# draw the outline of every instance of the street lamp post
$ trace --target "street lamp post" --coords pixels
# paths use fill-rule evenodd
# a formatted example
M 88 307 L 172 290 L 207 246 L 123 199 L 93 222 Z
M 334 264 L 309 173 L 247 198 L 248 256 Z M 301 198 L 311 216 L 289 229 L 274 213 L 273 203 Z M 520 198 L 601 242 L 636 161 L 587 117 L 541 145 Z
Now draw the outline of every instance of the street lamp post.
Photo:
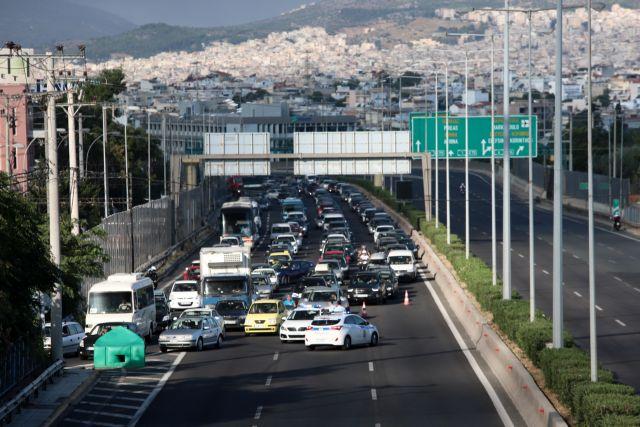
M 102 134 L 103 142 L 103 168 L 104 172 L 103 174 L 104 196 L 104 218 L 108 217 L 108 202 L 109 196 L 108 192 L 109 190 L 108 186 L 107 165 L 106 149 L 107 139 L 107 117 L 106 112 L 108 107 L 103 105 L 102 109 L 102 113 L 103 135 Z

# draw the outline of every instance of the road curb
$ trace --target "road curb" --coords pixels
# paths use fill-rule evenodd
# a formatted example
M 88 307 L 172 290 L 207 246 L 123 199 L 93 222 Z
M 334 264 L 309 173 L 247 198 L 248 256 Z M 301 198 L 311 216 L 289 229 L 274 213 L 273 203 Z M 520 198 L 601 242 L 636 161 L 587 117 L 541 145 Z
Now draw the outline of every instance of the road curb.
M 49 418 L 41 427 L 50 427 L 58 424 L 71 406 L 81 401 L 84 396 L 93 386 L 97 381 L 99 376 L 99 372 L 94 370 L 91 374 L 81 385 L 77 387 L 75 391 L 63 401 Z
M 447 301 L 450 314 L 457 319 L 467 336 L 476 343 L 474 349 L 491 370 L 528 426 L 567 426 L 566 422 L 547 398 L 519 359 L 492 328 L 473 302 L 467 295 L 452 271 L 448 268 L 423 235 L 414 229 L 410 222 L 365 190 L 357 187 L 379 206 L 384 206 L 393 218 L 411 237 L 422 250 L 421 260 L 438 279 L 432 281 Z

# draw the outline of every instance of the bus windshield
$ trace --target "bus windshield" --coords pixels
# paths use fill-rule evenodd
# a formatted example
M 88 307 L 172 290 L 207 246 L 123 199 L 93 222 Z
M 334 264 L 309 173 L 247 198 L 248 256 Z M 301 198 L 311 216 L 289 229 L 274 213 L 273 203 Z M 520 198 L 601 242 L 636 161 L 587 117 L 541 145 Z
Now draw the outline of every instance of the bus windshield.
M 88 308 L 88 314 L 104 314 L 127 313 L 131 313 L 133 309 L 132 300 L 132 292 L 94 292 L 89 293 Z

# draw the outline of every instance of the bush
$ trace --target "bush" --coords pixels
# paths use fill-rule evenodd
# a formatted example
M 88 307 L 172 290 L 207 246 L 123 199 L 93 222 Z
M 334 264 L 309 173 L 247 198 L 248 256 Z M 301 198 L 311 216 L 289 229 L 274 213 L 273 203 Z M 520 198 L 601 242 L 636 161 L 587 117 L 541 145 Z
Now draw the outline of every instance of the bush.
M 640 417 L 627 415 L 607 414 L 596 420 L 590 422 L 586 422 L 582 425 L 597 427 L 635 427 L 640 426 Z
M 502 300 L 494 303 L 492 308 L 494 316 L 494 321 L 507 336 L 512 339 L 515 340 L 516 331 L 525 323 L 529 323 L 529 303 L 521 300 Z
M 583 405 L 583 401 L 586 396 L 593 395 L 601 395 L 606 394 L 611 395 L 615 394 L 624 395 L 634 395 L 635 393 L 634 388 L 628 385 L 608 383 L 598 382 L 585 382 L 574 385 L 573 390 L 573 399 L 571 405 L 574 414 L 577 420 L 579 421 L 583 420 L 583 414 L 584 410 Z
M 595 425 L 602 422 L 604 417 L 613 415 L 620 416 L 628 416 L 637 418 L 640 414 L 640 396 L 634 395 L 608 394 L 591 394 L 583 397 L 581 406 L 583 407 L 582 418 L 586 425 Z M 609 420 L 613 421 L 615 418 L 610 417 Z M 614 426 L 620 425 L 618 424 L 608 424 Z
M 516 332 L 516 341 L 520 347 L 534 364 L 539 365 L 539 352 L 546 348 L 546 344 L 552 340 L 552 322 L 546 319 L 535 319 L 534 322 L 529 322 L 522 324 Z
M 590 382 L 590 366 L 569 366 L 558 371 L 554 379 L 554 390 L 559 396 L 561 400 L 569 406 L 572 404 L 574 395 L 573 396 L 573 391 L 579 383 L 583 383 Z M 598 377 L 601 382 L 608 383 L 613 382 L 613 375 L 609 370 L 598 369 Z

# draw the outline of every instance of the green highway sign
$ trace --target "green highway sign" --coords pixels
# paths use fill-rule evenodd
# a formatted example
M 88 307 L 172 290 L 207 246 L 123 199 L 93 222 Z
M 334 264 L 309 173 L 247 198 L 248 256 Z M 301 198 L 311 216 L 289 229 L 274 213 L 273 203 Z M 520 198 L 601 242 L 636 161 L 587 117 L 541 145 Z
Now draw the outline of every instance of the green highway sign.
M 423 113 L 412 113 L 410 117 L 410 127 L 412 147 L 412 152 L 420 153 L 426 150 L 435 157 L 436 118 L 432 116 L 427 116 Z M 482 159 L 491 158 L 491 116 L 470 116 L 468 120 L 469 124 L 469 158 Z M 530 156 L 529 149 L 529 120 L 528 115 L 512 115 L 510 119 L 510 155 L 514 158 L 526 158 Z M 448 149 L 450 158 L 465 158 L 465 116 L 449 116 Z M 504 148 L 503 130 L 504 121 L 502 116 L 495 116 L 494 130 L 495 136 L 495 157 L 502 157 Z M 445 158 L 447 154 L 447 145 L 445 139 L 445 115 L 439 115 L 437 119 L 438 133 L 438 158 Z M 532 115 L 533 125 L 532 131 L 533 139 L 533 157 L 537 157 L 537 117 Z

